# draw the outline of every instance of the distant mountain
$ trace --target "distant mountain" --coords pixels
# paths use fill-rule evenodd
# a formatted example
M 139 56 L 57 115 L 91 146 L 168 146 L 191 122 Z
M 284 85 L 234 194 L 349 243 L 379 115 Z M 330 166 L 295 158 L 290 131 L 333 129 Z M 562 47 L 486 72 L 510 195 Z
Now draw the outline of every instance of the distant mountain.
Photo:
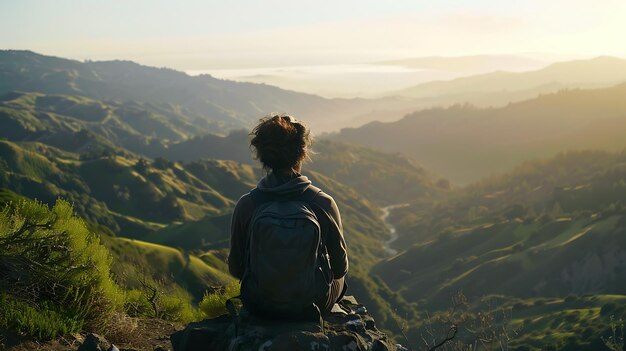
M 552 64 L 542 69 L 525 72 L 512 72 L 500 71 L 446 81 L 440 81 L 425 83 L 397 92 L 398 95 L 414 98 L 426 99 L 446 96 L 462 98 L 466 94 L 493 93 L 533 91 L 545 86 L 576 87 L 582 88 L 608 86 L 617 84 L 626 81 L 626 59 L 604 56 L 591 59 L 561 62 Z M 472 101 L 468 100 L 458 100 L 457 102 Z
M 338 129 L 356 116 L 376 110 L 386 100 L 340 99 L 326 99 L 318 96 L 290 91 L 263 84 L 243 83 L 213 78 L 208 75 L 192 76 L 170 69 L 144 66 L 128 61 L 83 62 L 41 55 L 28 51 L 2 50 L 0 54 L 0 96 L 15 91 L 62 95 L 75 95 L 108 102 L 112 101 L 123 104 L 129 101 L 140 104 L 149 105 L 160 109 L 162 118 L 170 121 L 177 120 L 177 124 L 191 125 L 200 134 L 208 132 L 223 132 L 234 128 L 247 127 L 256 122 L 259 118 L 271 113 L 288 113 L 299 117 L 319 131 Z
M 549 156 L 561 151 L 571 149 L 600 149 L 619 150 L 626 147 L 624 132 L 626 128 L 626 84 L 615 87 L 591 90 L 568 90 L 509 105 L 501 108 L 482 109 L 464 105 L 455 106 L 444 109 L 430 109 L 411 114 L 396 122 L 388 123 L 370 123 L 359 128 L 345 129 L 331 138 L 336 140 L 363 145 L 389 152 L 401 152 L 419 161 L 427 168 L 458 183 L 466 183 L 494 173 L 501 172 L 524 160 Z
M 127 61 L 83 62 L 41 55 L 29 51 L 1 50 L 0 55 L 0 96 L 14 92 L 41 93 L 47 95 L 76 96 L 99 101 L 107 105 L 131 108 L 141 106 L 150 112 L 145 116 L 134 116 L 137 131 L 149 124 L 148 120 L 173 126 L 173 135 L 168 136 L 170 141 L 182 140 L 189 136 L 210 133 L 224 134 L 233 129 L 248 128 L 260 118 L 271 113 L 288 113 L 305 121 L 317 133 L 333 131 L 374 121 L 393 121 L 419 109 L 470 102 L 480 106 L 497 106 L 565 88 L 598 87 L 625 80 L 626 74 L 620 59 L 606 58 L 557 64 L 540 71 L 524 73 L 508 73 L 500 72 L 445 82 L 432 82 L 401 92 L 395 92 L 388 97 L 373 99 L 327 99 L 314 95 L 294 92 L 263 84 L 246 83 L 217 79 L 207 75 L 191 76 L 171 69 L 150 67 Z M 148 131 L 143 137 L 156 140 L 162 137 Z

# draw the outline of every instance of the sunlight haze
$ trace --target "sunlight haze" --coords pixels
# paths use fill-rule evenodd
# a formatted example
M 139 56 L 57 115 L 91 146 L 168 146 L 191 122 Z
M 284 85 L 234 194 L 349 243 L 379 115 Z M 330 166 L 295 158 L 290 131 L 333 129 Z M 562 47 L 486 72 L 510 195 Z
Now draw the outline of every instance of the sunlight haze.
M 174 68 L 192 75 L 204 73 L 220 78 L 268 84 L 327 97 L 375 97 L 431 80 L 445 80 L 494 70 L 519 71 L 537 69 L 557 60 L 594 57 L 601 55 L 626 56 L 626 49 L 622 44 L 626 26 L 626 2 L 612 0 L 603 1 L 601 6 L 590 0 L 563 1 L 558 0 L 515 3 L 484 0 L 474 1 L 439 1 L 435 2 L 400 0 L 390 2 L 370 1 L 323 1 L 302 4 L 282 0 L 264 1 L 187 1 L 183 2 L 153 1 L 27 1 L 0 3 L 0 46 L 5 49 L 23 49 L 81 60 L 102 60 L 123 59 L 153 66 Z M 511 55 L 512 59 L 494 67 L 461 70 L 427 69 L 400 64 L 394 68 L 371 64 L 385 61 L 435 56 L 453 57 L 473 55 Z M 454 67 L 464 67 L 459 61 Z
M 120 58 L 135 60 L 144 64 L 170 67 L 183 70 L 236 67 L 339 63 L 363 63 L 387 59 L 439 55 L 448 56 L 487 54 L 585 55 L 626 55 L 623 39 L 626 28 L 626 3 L 622 1 L 563 0 L 510 2 L 480 0 L 474 1 L 323 1 L 304 3 L 280 0 L 266 1 L 145 1 L 27 1 L 3 1 L 0 5 L 0 47 L 16 49 L 28 49 L 61 56 L 96 60 Z

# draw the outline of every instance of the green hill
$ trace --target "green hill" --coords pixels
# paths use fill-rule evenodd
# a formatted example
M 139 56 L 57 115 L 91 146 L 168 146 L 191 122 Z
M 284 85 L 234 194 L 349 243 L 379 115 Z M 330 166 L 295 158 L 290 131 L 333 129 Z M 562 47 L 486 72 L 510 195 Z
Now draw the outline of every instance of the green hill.
M 399 121 L 390 123 L 373 123 L 354 129 L 345 129 L 332 137 L 336 140 L 354 143 L 389 152 L 400 152 L 419 161 L 427 168 L 458 183 L 467 183 L 508 169 L 523 161 L 539 157 L 548 157 L 565 150 L 597 149 L 620 150 L 626 146 L 626 139 L 622 136 L 626 127 L 626 108 L 623 97 L 626 93 L 626 85 L 622 84 L 614 87 L 601 89 L 564 91 L 509 105 L 501 108 L 481 109 L 468 106 L 459 106 L 426 110 L 408 115 Z
M 489 179 L 452 192 L 447 199 L 430 208 L 418 203 L 394 211 L 400 237 L 396 245 L 402 252 L 377 264 L 373 272 L 383 278 L 391 289 L 399 291 L 406 300 L 418 303 L 418 310 L 440 311 L 448 308 L 450 297 L 461 290 L 471 301 L 479 301 L 489 296 L 501 296 L 489 308 L 513 307 L 514 318 L 526 319 L 515 315 L 515 309 L 527 311 L 524 306 L 533 305 L 537 299 L 563 299 L 569 296 L 588 296 L 594 294 L 626 295 L 626 286 L 622 277 L 626 267 L 626 205 L 626 155 L 594 151 L 565 153 L 548 160 L 527 162 L 507 174 Z M 537 346 L 537 336 L 531 336 L 532 330 L 554 331 L 559 322 L 552 321 L 554 314 L 563 316 L 569 309 L 565 304 L 549 313 L 542 306 L 530 314 L 534 316 L 521 332 L 530 344 Z M 597 310 L 583 320 L 594 320 L 599 328 L 608 328 L 610 313 L 599 316 Z M 563 330 L 575 331 L 580 317 L 561 320 Z M 550 336 L 551 341 L 564 343 L 565 336 Z M 590 340 L 575 339 L 579 348 Z M 551 321 L 542 327 L 536 321 L 541 319 Z M 598 309 L 609 302 L 595 303 Z M 517 301 L 521 304 L 514 308 L 512 301 Z M 626 312 L 619 310 L 616 319 Z
M 184 165 L 160 159 L 151 162 L 128 154 L 124 156 L 114 155 L 84 160 L 74 153 L 65 152 L 40 143 L 0 141 L 0 164 L 7 169 L 0 186 L 29 197 L 52 203 L 58 197 L 63 197 L 74 202 L 78 212 L 90 220 L 109 227 L 116 232 L 121 228 L 125 235 L 135 236 L 174 221 L 198 219 L 210 214 L 215 215 L 228 212 L 237 198 L 232 192 L 227 197 L 212 187 L 236 182 L 231 179 L 227 163 L 204 163 L 204 171 L 199 171 L 200 163 L 193 164 L 195 170 L 204 180 L 187 171 Z M 214 174 L 214 179 L 210 179 L 210 174 Z M 249 187 L 242 184 L 241 189 Z
M 226 273 L 204 261 L 199 257 L 171 247 L 125 238 L 107 238 L 103 241 L 113 256 L 112 272 L 124 288 L 131 289 L 142 289 L 141 279 L 146 276 L 163 284 L 168 289 L 180 289 L 190 294 L 196 302 L 200 301 L 206 291 L 210 291 L 216 287 L 223 286 L 235 280 Z

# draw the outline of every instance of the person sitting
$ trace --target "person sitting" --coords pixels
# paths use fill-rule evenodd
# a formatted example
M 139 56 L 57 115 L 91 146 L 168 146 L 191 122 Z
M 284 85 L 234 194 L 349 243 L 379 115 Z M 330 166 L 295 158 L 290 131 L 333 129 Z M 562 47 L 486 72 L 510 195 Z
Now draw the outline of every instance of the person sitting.
M 230 273 L 241 281 L 241 298 L 244 308 L 252 314 L 260 317 L 274 319 L 300 319 L 310 315 L 312 309 L 322 318 L 329 314 L 334 304 L 341 299 L 347 287 L 345 280 L 348 269 L 348 259 L 340 214 L 336 203 L 333 198 L 312 184 L 311 180 L 301 174 L 302 163 L 307 158 L 311 142 L 310 131 L 304 124 L 289 116 L 272 116 L 261 119 L 252 132 L 251 145 L 266 174 L 258 183 L 256 187 L 238 200 L 232 216 L 230 246 L 228 264 Z

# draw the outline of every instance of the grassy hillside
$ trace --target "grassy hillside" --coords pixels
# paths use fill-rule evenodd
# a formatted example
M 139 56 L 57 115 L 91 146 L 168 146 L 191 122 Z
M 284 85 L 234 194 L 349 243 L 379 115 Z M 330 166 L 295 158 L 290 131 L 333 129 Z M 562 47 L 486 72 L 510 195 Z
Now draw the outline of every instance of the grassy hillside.
M 355 143 L 389 152 L 401 152 L 419 161 L 427 168 L 458 183 L 467 183 L 498 172 L 502 172 L 525 160 L 540 157 L 547 157 L 567 149 L 601 149 L 620 150 L 626 146 L 626 139 L 622 136 L 626 127 L 626 107 L 623 97 L 626 92 L 626 85 L 622 84 L 611 88 L 588 90 L 563 91 L 499 108 L 481 109 L 468 106 L 458 106 L 445 109 L 424 110 L 407 116 L 399 121 L 391 123 L 372 123 L 356 129 L 345 129 L 333 137 L 337 140 Z
M 416 302 L 419 311 L 444 311 L 450 304 L 450 297 L 461 290 L 470 301 L 479 301 L 490 295 L 501 297 L 485 309 L 513 308 L 513 323 L 523 327 L 521 333 L 528 344 L 539 345 L 537 331 L 547 337 L 542 347 L 551 343 L 563 345 L 569 342 L 592 350 L 591 342 L 600 342 L 598 334 L 607 330 L 612 312 L 599 314 L 599 308 L 610 302 L 593 302 L 594 310 L 583 306 L 572 312 L 568 304 L 556 303 L 550 311 L 537 303 L 538 308 L 528 309 L 539 299 L 561 300 L 569 296 L 589 298 L 590 294 L 614 294 L 619 302 L 626 293 L 626 286 L 622 277 L 626 267 L 626 208 L 623 201 L 626 197 L 626 154 L 590 151 L 565 153 L 548 160 L 527 162 L 509 173 L 452 192 L 446 200 L 429 209 L 418 203 L 398 210 L 393 214 L 401 237 L 395 247 L 404 249 L 401 253 L 378 264 L 373 270 L 394 290 L 399 291 L 406 300 Z M 587 332 L 588 336 L 582 339 L 573 331 L 593 325 L 594 320 L 598 330 Z M 615 318 L 621 317 L 625 311 L 619 310 Z
M 212 187 L 237 182 L 231 179 L 227 163 L 195 163 L 194 170 L 203 180 L 196 176 L 182 165 L 164 160 L 149 161 L 129 155 L 123 156 L 115 155 L 98 157 L 93 159 L 80 159 L 79 155 L 63 151 L 40 143 L 0 141 L 0 164 L 8 170 L 3 175 L 1 186 L 29 197 L 52 203 L 60 196 L 75 202 L 77 211 L 90 220 L 109 227 L 117 232 L 121 227 L 124 234 L 133 236 L 174 221 L 198 219 L 210 214 L 215 215 L 227 212 L 238 198 L 231 192 L 225 196 Z M 249 187 L 242 184 L 241 189 Z
M 104 243 L 114 257 L 112 270 L 121 286 L 127 289 L 142 289 L 142 280 L 147 278 L 157 282 L 165 289 L 172 291 L 178 290 L 190 294 L 195 301 L 199 302 L 206 291 L 210 291 L 217 287 L 223 286 L 234 280 L 226 272 L 222 271 L 198 257 L 175 248 L 137 240 L 113 237 L 104 239 Z
M 36 93 L 21 93 L 13 92 L 0 96 L 0 137 L 18 141 L 39 141 L 69 151 L 86 154 L 119 153 L 126 149 L 139 154 L 151 154 L 151 150 L 161 150 L 167 142 L 180 141 L 211 129 L 193 121 L 187 121 L 178 109 L 168 106 L 160 106 L 138 102 L 120 102 L 96 100 L 84 97 L 71 95 L 56 95 Z

